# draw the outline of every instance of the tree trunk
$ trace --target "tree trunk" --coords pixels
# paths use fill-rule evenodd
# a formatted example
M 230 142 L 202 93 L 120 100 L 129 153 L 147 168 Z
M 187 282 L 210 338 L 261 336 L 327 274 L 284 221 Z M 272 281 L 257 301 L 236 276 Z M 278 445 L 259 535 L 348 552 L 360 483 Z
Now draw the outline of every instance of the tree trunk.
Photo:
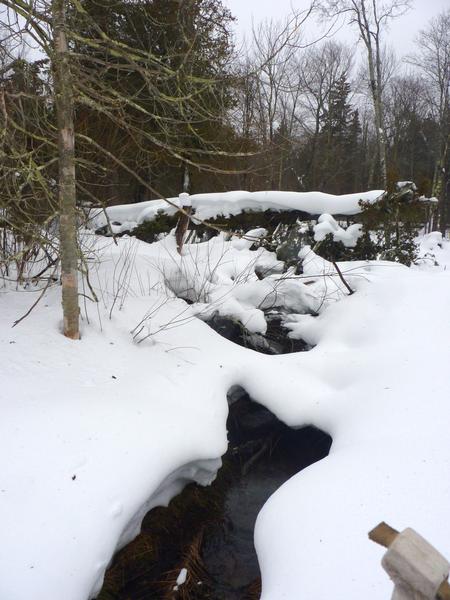
M 187 194 L 191 194 L 191 179 L 190 174 L 189 167 L 187 163 L 185 163 L 183 169 L 183 171 L 182 192 Z
M 447 216 L 446 212 L 447 205 L 446 198 L 447 178 L 448 176 L 446 166 L 449 141 L 449 136 L 447 135 L 445 139 L 442 139 L 442 133 L 441 136 L 438 160 L 435 169 L 432 188 L 432 195 L 438 199 L 438 210 L 436 216 L 435 230 L 440 230 L 444 237 L 446 232 Z
M 385 125 L 383 101 L 382 100 L 382 84 L 381 61 L 381 54 L 379 33 L 377 33 L 375 41 L 376 45 L 376 88 L 374 91 L 374 106 L 377 131 L 378 147 L 380 163 L 380 169 L 384 187 L 386 191 L 388 184 L 387 167 L 387 149 Z
M 54 48 L 53 49 L 53 70 L 55 90 L 55 101 L 57 117 L 58 133 L 59 172 L 58 191 L 60 218 L 60 247 L 62 290 L 63 325 L 64 335 L 72 339 L 79 339 L 78 270 L 78 255 L 76 217 L 76 193 L 73 116 L 73 95 L 66 34 L 65 9 L 65 0 L 53 0 L 52 7 Z
M 375 68 L 373 52 L 371 46 L 367 46 L 368 54 L 368 61 L 371 93 L 374 109 L 375 122 L 377 146 L 378 156 L 380 164 L 380 172 L 385 189 L 387 189 L 387 172 L 386 147 L 383 112 L 380 83 L 379 78 L 375 73 Z M 379 61 L 379 57 L 377 57 L 377 72 L 380 68 Z
M 375 52 L 373 46 L 373 33 L 371 30 L 364 0 L 362 0 L 360 7 L 357 11 L 357 18 L 361 34 L 367 51 L 370 86 L 374 110 L 377 146 L 378 155 L 382 180 L 385 190 L 387 189 L 387 148 L 382 99 L 381 49 L 380 48 L 380 32 L 378 28 L 374 35 L 375 43 Z

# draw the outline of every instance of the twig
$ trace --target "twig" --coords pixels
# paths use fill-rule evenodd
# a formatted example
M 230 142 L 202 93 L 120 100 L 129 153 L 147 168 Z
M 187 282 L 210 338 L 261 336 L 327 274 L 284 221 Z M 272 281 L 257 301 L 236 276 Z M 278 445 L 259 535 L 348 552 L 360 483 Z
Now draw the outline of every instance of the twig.
M 355 293 L 354 291 L 347 282 L 344 277 L 341 271 L 336 262 L 332 261 L 331 261 L 334 267 L 338 274 L 338 275 L 342 282 L 349 292 L 349 295 L 353 295 Z
M 26 318 L 32 311 L 37 305 L 42 298 L 49 287 L 51 282 L 54 281 L 53 276 L 56 271 L 58 265 L 59 259 L 58 259 L 55 265 L 55 267 L 52 273 L 52 275 L 48 280 L 46 285 L 45 286 L 37 299 L 23 316 L 16 320 L 12 326 L 13 328 Z

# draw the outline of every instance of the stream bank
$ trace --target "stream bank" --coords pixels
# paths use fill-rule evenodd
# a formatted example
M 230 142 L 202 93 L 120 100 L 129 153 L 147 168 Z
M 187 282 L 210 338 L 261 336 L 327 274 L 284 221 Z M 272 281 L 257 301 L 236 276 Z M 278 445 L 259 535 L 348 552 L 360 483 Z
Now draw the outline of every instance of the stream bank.
M 143 521 L 141 535 L 118 553 L 106 574 L 104 584 L 97 600 L 163 600 L 167 599 L 216 600 L 256 600 L 260 594 L 260 573 L 253 541 L 253 535 L 256 518 L 264 503 L 285 481 L 304 468 L 328 455 L 332 441 L 328 434 L 312 426 L 295 429 L 287 427 L 267 409 L 251 400 L 242 388 L 233 387 L 228 396 L 230 408 L 227 424 L 229 445 L 216 479 L 208 488 L 190 484 L 166 507 L 159 507 L 150 511 Z M 186 583 L 176 586 L 177 579 L 182 569 L 187 569 Z

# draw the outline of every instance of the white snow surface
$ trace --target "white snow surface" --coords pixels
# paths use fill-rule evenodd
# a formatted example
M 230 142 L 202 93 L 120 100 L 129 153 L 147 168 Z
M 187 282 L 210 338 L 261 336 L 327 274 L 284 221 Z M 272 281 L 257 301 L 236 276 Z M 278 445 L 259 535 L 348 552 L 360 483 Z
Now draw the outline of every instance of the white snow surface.
M 419 247 L 419 257 L 417 262 L 420 269 L 441 270 L 450 270 L 450 253 L 448 252 L 449 244 L 449 240 L 444 240 L 441 232 L 432 232 L 422 236 L 417 240 Z
M 359 238 L 362 234 L 362 224 L 354 224 L 350 225 L 345 229 L 329 214 L 325 214 L 321 214 L 316 225 L 314 225 L 314 241 L 323 241 L 328 234 L 332 234 L 334 242 L 342 242 L 345 247 L 355 247 Z
M 101 301 L 83 308 L 82 340 L 73 342 L 60 335 L 60 289 L 52 287 L 30 316 L 12 330 L 11 325 L 37 298 L 33 289 L 0 288 L 0 405 L 0 600 L 87 600 L 98 592 L 106 568 L 115 551 L 137 535 L 142 518 L 150 507 L 167 503 L 189 480 L 207 484 L 214 476 L 226 447 L 227 389 L 238 384 L 290 426 L 312 424 L 332 434 L 333 444 L 329 457 L 296 474 L 269 499 L 258 517 L 255 540 L 262 571 L 262 600 L 328 599 L 331 584 L 335 599 L 376 600 L 389 597 L 391 585 L 379 562 L 384 551 L 367 539 L 367 532 L 383 519 L 399 530 L 411 525 L 443 553 L 450 557 L 450 435 L 450 379 L 447 374 L 450 357 L 450 244 L 434 233 L 422 240 L 422 253 L 434 252 L 438 267 L 426 259 L 415 270 L 383 262 L 339 263 L 355 293 L 349 297 L 333 267 L 306 247 L 302 252 L 305 275 L 283 274 L 273 254 L 220 238 L 188 247 L 179 258 L 172 236 L 151 246 L 126 237 L 115 243 L 87 234 L 85 240 L 99 251 L 100 258 L 91 257 L 91 281 Z M 267 356 L 236 346 L 216 333 L 194 315 L 230 304 L 225 312 L 243 320 L 246 310 L 255 321 L 254 330 L 264 330 L 263 302 L 279 302 L 278 286 L 285 285 L 282 296 L 295 312 L 290 321 L 291 334 L 316 345 L 311 351 L 281 356 Z M 176 297 L 185 285 L 197 298 L 192 307 Z M 269 276 L 259 281 L 256 271 L 268 268 Z M 313 308 L 320 314 L 315 318 L 305 313 Z
M 320 192 L 306 192 L 262 191 L 258 192 L 236 191 L 217 193 L 210 193 L 194 194 L 187 198 L 184 194 L 181 199 L 176 197 L 165 200 L 152 200 L 139 203 L 111 206 L 106 209 L 109 219 L 113 223 L 120 223 L 120 226 L 113 225 L 113 230 L 117 233 L 127 230 L 140 223 L 153 220 L 159 211 L 171 215 L 175 214 L 180 203 L 186 207 L 188 199 L 195 211 L 195 215 L 198 219 L 203 220 L 214 218 L 220 215 L 227 216 L 239 214 L 244 211 L 259 211 L 272 210 L 276 211 L 297 210 L 316 215 L 324 213 L 344 215 L 354 215 L 361 212 L 359 201 L 374 202 L 385 192 L 381 190 L 374 190 L 365 192 L 342 195 L 333 195 Z M 90 219 L 91 227 L 95 229 L 108 224 L 103 210 L 96 209 L 91 212 Z

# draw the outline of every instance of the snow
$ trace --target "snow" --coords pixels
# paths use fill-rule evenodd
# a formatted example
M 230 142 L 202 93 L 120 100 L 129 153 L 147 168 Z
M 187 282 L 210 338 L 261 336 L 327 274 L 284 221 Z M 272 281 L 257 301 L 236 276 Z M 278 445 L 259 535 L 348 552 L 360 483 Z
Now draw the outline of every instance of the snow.
M 413 181 L 398 181 L 396 184 L 397 189 L 400 190 L 404 189 L 405 188 L 409 188 L 414 191 L 418 190 L 417 189 L 417 187 Z
M 188 572 L 186 568 L 182 568 L 180 571 L 176 580 L 176 585 L 172 587 L 174 591 L 178 591 L 180 586 L 184 585 L 186 581 Z
M 299 387 L 288 396 L 284 389 L 284 404 L 289 406 L 289 419 L 294 422 L 292 411 L 296 405 L 305 419 L 331 432 L 333 439 L 332 452 L 328 458 L 300 473 L 274 494 L 260 513 L 256 529 L 256 543 L 263 575 L 263 599 L 292 598 L 293 589 L 300 598 L 324 597 L 331 581 L 336 598 L 388 598 L 390 584 L 378 566 L 382 550 L 368 541 L 367 532 L 382 520 L 401 530 L 410 525 L 448 556 L 450 552 L 449 538 L 450 528 L 446 514 L 450 498 L 450 446 L 448 433 L 450 386 L 445 365 L 448 360 L 450 325 L 445 313 L 450 297 L 448 274 L 427 274 L 398 269 L 381 276 L 377 282 L 329 308 L 317 318 L 304 317 L 304 339 L 318 345 L 302 359 L 303 367 L 321 377 L 322 392 L 313 396 L 306 380 L 298 373 Z M 248 391 L 256 397 L 272 392 L 258 389 Z
M 103 333 L 85 327 L 79 347 L 61 340 L 54 315 L 59 304 L 57 294 L 49 294 L 47 306 L 35 315 L 32 331 L 2 329 L 2 364 L 1 481 L 0 504 L 2 539 L 0 554 L 0 597 L 13 600 L 21 598 L 53 598 L 82 599 L 95 594 L 101 584 L 103 573 L 114 551 L 135 537 L 146 512 L 153 506 L 166 504 L 190 479 L 206 484 L 213 478 L 227 444 L 222 424 L 226 414 L 226 405 L 214 401 L 215 391 L 206 391 L 188 403 L 183 402 L 185 385 L 192 389 L 196 384 L 175 351 L 169 354 L 138 348 L 129 343 L 128 326 L 104 327 Z M 12 295 L 16 310 L 1 311 L 6 323 L 30 302 L 17 293 Z M 148 361 L 152 362 L 152 389 L 147 386 Z M 180 440 L 176 445 L 169 442 L 173 439 Z
M 342 242 L 347 247 L 355 247 L 359 238 L 362 234 L 362 224 L 353 224 L 347 227 L 347 229 L 343 229 L 330 214 L 324 213 L 318 219 L 317 224 L 313 226 L 314 234 L 314 240 L 318 242 L 323 241 L 328 234 L 332 234 L 334 242 Z
M 296 210 L 316 215 L 324 213 L 344 215 L 355 215 L 361 211 L 359 204 L 361 200 L 365 202 L 375 202 L 384 192 L 380 190 L 336 196 L 320 192 L 299 192 L 265 191 L 258 192 L 236 191 L 220 193 L 194 194 L 189 197 L 196 216 L 200 220 L 204 220 L 214 218 L 220 215 L 227 216 L 240 214 L 244 211 L 259 211 L 272 210 L 277 211 Z M 111 206 L 106 209 L 110 221 L 121 225 L 113 225 L 113 230 L 117 233 L 129 230 L 140 223 L 153 220 L 160 211 L 174 216 L 180 203 L 180 198 L 169 198 L 166 200 L 152 200 L 140 203 Z M 90 219 L 90 226 L 94 229 L 107 225 L 107 220 L 103 210 L 96 209 L 91 212 Z M 187 206 L 187 195 L 182 195 L 181 204 Z M 127 229 L 123 228 L 126 221 Z
M 423 196 L 420 196 L 418 200 L 422 202 L 424 202 L 434 204 L 438 204 L 439 202 L 438 198 L 434 197 L 429 197 L 429 198 L 422 195 Z
M 101 302 L 83 305 L 82 339 L 75 343 L 60 335 L 60 289 L 52 287 L 30 316 L 12 330 L 10 326 L 36 299 L 35 288 L 0 288 L 1 418 L 0 425 L 0 598 L 10 600 L 87 600 L 98 592 L 106 568 L 115 552 L 138 533 L 142 518 L 151 507 L 166 503 L 190 480 L 206 486 L 215 475 L 226 447 L 227 390 L 238 384 L 290 426 L 312 424 L 332 434 L 333 444 L 329 457 L 295 475 L 270 498 L 258 517 L 255 539 L 263 580 L 262 600 L 328 597 L 331 584 L 335 598 L 378 600 L 389 595 L 392 586 L 379 564 L 383 550 L 367 540 L 367 532 L 382 519 L 397 529 L 413 527 L 448 558 L 450 554 L 450 439 L 448 434 L 450 386 L 447 370 L 450 357 L 450 243 L 434 233 L 422 238 L 419 265 L 413 269 L 386 262 L 338 263 L 355 294 L 349 296 L 335 269 L 307 247 L 302 250 L 304 274 L 284 273 L 274 255 L 262 249 L 251 250 L 249 239 L 216 237 L 206 243 L 186 246 L 180 258 L 172 235 L 151 246 L 125 236 L 114 242 L 85 233 L 84 244 L 90 247 L 91 283 Z M 254 331 L 265 331 L 264 308 L 275 304 L 289 306 L 294 313 L 287 321 L 292 334 L 316 345 L 311 351 L 283 356 L 266 356 L 231 344 L 194 316 L 217 310 L 240 319 Z M 182 294 L 195 302 L 190 306 L 176 296 Z
M 178 203 L 179 207 L 191 207 L 192 203 L 190 195 L 184 192 L 179 194 Z
M 182 568 L 177 578 L 176 582 L 178 586 L 182 585 L 186 582 L 187 576 L 187 570 L 186 568 Z

